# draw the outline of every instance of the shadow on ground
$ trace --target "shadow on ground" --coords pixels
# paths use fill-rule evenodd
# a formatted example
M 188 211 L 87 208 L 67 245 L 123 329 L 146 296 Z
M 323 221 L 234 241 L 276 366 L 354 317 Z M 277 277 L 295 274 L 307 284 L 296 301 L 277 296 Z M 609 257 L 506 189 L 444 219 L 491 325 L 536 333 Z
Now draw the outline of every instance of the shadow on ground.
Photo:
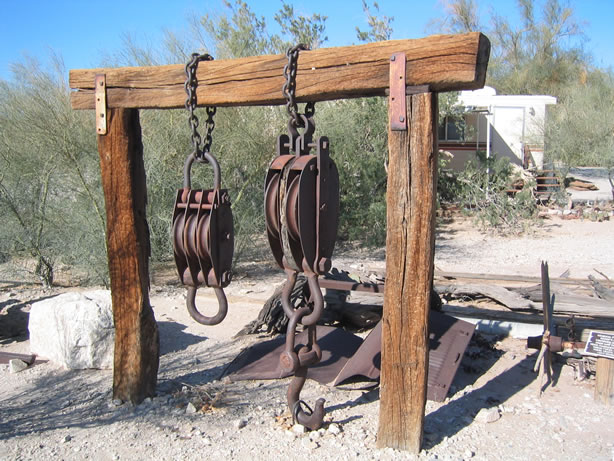
M 160 356 L 181 351 L 187 349 L 189 346 L 200 343 L 207 340 L 207 337 L 195 335 L 186 332 L 186 325 L 177 322 L 169 321 L 157 321 L 160 341 Z
M 23 301 L 13 298 L 0 302 L 0 344 L 4 344 L 16 341 L 24 341 L 28 339 L 28 326 L 29 318 L 28 305 L 57 296 L 57 294 L 52 295 L 44 296 L 28 301 Z
M 485 384 L 464 394 L 459 398 L 452 400 L 426 416 L 425 423 L 425 437 L 424 448 L 429 449 L 437 445 L 445 439 L 454 435 L 471 424 L 480 410 L 494 408 L 504 403 L 514 395 L 534 382 L 537 376 L 533 371 L 537 353 L 536 351 L 534 355 L 528 356 L 510 368 L 499 374 Z M 473 383 L 477 380 L 475 374 L 470 370 L 460 372 L 455 381 L 457 387 Z M 556 382 L 561 371 L 561 364 L 554 364 L 554 382 Z M 497 356 L 488 368 L 498 361 Z M 479 371 L 480 376 L 483 371 Z

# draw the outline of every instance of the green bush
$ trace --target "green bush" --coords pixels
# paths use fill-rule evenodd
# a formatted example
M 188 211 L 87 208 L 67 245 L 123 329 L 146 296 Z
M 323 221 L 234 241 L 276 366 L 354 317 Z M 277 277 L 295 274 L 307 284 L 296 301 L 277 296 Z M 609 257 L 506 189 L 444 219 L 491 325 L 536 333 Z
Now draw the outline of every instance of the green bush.
M 515 234 L 525 232 L 530 225 L 534 224 L 537 213 L 537 204 L 532 192 L 534 184 L 526 183 L 521 191 L 514 194 L 508 192 L 515 177 L 513 168 L 507 158 L 500 158 L 495 155 L 487 159 L 483 152 L 478 152 L 477 159 L 468 162 L 464 170 L 459 173 L 444 170 L 440 175 L 440 179 L 438 193 L 440 202 L 453 202 L 459 204 L 465 213 L 473 217 L 483 230 L 490 229 L 498 232 Z

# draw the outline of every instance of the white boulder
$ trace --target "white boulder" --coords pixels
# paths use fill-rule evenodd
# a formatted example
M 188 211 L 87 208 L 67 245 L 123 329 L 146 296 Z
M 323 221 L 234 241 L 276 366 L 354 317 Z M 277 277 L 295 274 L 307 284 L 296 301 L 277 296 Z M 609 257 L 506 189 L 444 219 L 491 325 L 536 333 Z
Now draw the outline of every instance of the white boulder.
M 29 319 L 30 344 L 32 353 L 62 365 L 68 369 L 109 368 L 113 367 L 114 330 L 110 291 L 104 290 L 64 294 L 32 304 Z

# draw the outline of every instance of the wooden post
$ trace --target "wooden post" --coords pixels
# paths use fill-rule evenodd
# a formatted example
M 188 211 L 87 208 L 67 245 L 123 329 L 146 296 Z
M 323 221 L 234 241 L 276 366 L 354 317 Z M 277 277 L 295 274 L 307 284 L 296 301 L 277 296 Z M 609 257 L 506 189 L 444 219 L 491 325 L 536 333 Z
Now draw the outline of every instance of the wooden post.
M 608 405 L 614 405 L 614 360 L 608 358 L 600 357 L 597 359 L 596 378 L 594 397 L 595 401 Z
M 421 447 L 426 399 L 428 360 L 428 313 L 434 261 L 434 240 L 437 151 L 436 125 L 437 121 L 437 93 L 422 93 L 406 97 L 408 131 L 389 131 L 389 160 L 387 190 L 386 280 L 383 317 L 379 424 L 377 443 L 379 447 L 390 447 L 418 453 Z
M 159 362 L 159 341 L 157 325 L 149 302 L 148 260 L 150 249 L 149 234 L 146 219 L 146 181 L 138 109 L 116 109 L 108 111 L 108 134 L 98 136 L 98 143 L 107 219 L 107 248 L 115 329 L 114 373 L 113 378 L 113 398 L 138 404 L 145 398 L 154 396 Z

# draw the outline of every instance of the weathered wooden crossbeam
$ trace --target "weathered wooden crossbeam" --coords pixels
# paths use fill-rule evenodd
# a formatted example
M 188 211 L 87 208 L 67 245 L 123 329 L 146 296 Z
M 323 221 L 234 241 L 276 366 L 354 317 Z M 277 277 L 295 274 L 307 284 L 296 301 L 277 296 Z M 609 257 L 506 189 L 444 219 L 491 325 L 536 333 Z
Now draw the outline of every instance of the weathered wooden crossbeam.
M 407 86 L 428 85 L 431 91 L 447 91 L 482 88 L 484 84 L 490 48 L 489 40 L 480 32 L 459 35 L 437 35 L 419 39 L 396 40 L 344 47 L 325 48 L 301 52 L 298 62 L 296 93 L 297 101 L 317 101 L 383 95 L 389 86 L 389 63 L 392 53 L 401 52 L 406 54 L 406 82 Z M 73 109 L 95 109 L 94 80 L 96 74 L 106 74 L 107 108 L 184 108 L 186 96 L 184 88 L 185 70 L 183 64 L 152 67 L 131 67 L 70 70 L 69 86 L 75 90 L 70 96 Z M 268 55 L 227 60 L 200 62 L 197 73 L 198 81 L 197 97 L 199 105 L 229 106 L 250 105 L 278 105 L 286 103 L 281 91 L 284 82 L 283 69 L 288 60 L 285 55 Z

